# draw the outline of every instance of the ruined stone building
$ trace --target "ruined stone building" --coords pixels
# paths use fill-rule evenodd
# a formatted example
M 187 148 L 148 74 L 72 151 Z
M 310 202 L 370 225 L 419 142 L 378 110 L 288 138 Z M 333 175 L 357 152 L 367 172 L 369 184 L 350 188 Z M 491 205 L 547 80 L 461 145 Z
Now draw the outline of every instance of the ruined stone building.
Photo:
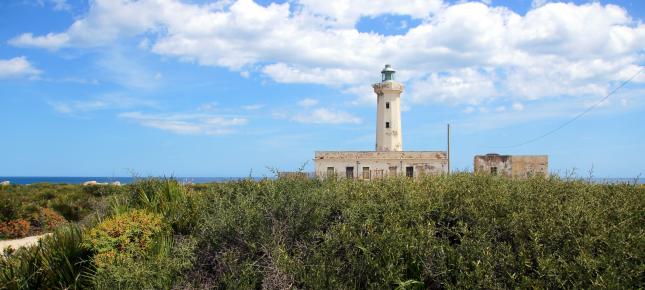
M 548 155 L 502 155 L 491 153 L 492 154 L 480 155 L 474 156 L 474 172 L 477 174 L 485 174 L 498 175 L 510 177 L 528 177 L 536 175 L 548 176 Z
M 315 174 L 319 177 L 331 176 L 362 179 L 372 179 L 390 176 L 403 175 L 411 177 L 416 177 L 428 174 L 439 174 L 448 172 L 448 153 L 444 151 L 403 151 L 401 115 L 400 108 L 400 98 L 405 86 L 394 79 L 395 71 L 389 64 L 381 71 L 382 77 L 381 82 L 373 85 L 373 89 L 377 96 L 377 108 L 376 141 L 375 151 L 315 151 Z

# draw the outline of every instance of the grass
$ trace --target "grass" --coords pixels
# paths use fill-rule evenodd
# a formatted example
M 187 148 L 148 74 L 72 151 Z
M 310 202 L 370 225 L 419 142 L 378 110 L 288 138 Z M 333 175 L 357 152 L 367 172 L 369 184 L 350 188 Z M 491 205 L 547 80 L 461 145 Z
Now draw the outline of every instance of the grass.
M 645 187 L 626 184 L 592 184 L 577 180 L 562 180 L 556 177 L 519 180 L 462 173 L 420 179 L 394 178 L 369 182 L 350 180 L 322 180 L 295 178 L 256 181 L 250 180 L 184 186 L 173 180 L 142 180 L 125 188 L 119 193 L 98 198 L 109 205 L 97 223 L 87 225 L 80 243 L 72 242 L 62 254 L 48 254 L 48 248 L 60 246 L 45 243 L 29 251 L 46 254 L 11 254 L 3 263 L 0 285 L 12 285 L 4 288 L 28 289 L 42 284 L 21 284 L 14 281 L 53 281 L 54 288 L 89 286 L 96 288 L 140 289 L 241 288 L 373 289 L 516 288 L 643 288 L 645 279 Z M 106 268 L 96 258 L 112 249 L 110 245 L 138 243 L 143 236 L 147 246 L 118 253 L 133 253 Z M 158 218 L 166 228 L 153 227 L 148 233 L 147 225 Z M 89 234 L 101 231 L 129 233 L 125 235 Z M 56 275 L 57 263 L 72 265 Z M 48 255 L 59 257 L 47 263 Z M 132 214 L 146 218 L 127 218 Z M 146 221 L 138 227 L 136 220 Z M 93 244 L 102 246 L 99 252 Z

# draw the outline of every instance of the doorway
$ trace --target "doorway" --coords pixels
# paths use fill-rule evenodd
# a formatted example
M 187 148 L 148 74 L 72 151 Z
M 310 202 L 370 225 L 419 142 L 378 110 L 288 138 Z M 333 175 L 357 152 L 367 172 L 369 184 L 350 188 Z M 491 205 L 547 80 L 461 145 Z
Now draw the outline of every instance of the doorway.
M 352 179 L 353 177 L 354 179 L 354 167 L 346 167 L 346 178 Z
M 414 175 L 414 170 L 412 166 L 408 166 L 407 168 L 406 166 L 406 177 L 413 177 Z

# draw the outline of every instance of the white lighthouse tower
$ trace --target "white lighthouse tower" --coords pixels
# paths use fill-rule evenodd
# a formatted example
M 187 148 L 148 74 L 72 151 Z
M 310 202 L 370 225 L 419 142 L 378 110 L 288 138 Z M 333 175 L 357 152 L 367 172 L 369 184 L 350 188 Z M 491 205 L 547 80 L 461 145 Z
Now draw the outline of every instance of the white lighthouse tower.
M 382 71 L 382 82 L 373 85 L 374 91 L 377 95 L 377 115 L 376 138 L 376 151 L 403 151 L 402 140 L 400 104 L 400 96 L 404 88 L 403 84 L 394 80 L 395 71 L 388 63 Z

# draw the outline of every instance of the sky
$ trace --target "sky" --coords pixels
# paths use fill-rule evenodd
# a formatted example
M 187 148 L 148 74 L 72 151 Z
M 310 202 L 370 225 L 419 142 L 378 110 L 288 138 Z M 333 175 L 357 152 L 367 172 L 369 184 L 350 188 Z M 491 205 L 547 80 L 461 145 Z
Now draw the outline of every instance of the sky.
M 375 150 L 376 97 L 370 85 L 379 81 L 384 64 L 392 64 L 405 88 L 401 97 L 404 150 L 446 150 L 446 123 L 452 127 L 452 169 L 471 170 L 474 155 L 494 152 L 502 154 L 549 154 L 549 171 L 559 175 L 573 171 L 580 176 L 633 178 L 645 173 L 645 72 L 638 74 L 645 66 L 645 1 L 576 1 L 563 3 L 544 0 L 497 1 L 395 0 L 294 0 L 290 1 L 104 0 L 4 0 L 0 6 L 0 176 L 140 176 L 157 175 L 217 177 L 270 175 L 271 170 L 312 170 L 315 150 Z M 633 77 L 631 81 L 600 103 L 611 91 Z M 593 105 L 593 110 L 568 123 Z

